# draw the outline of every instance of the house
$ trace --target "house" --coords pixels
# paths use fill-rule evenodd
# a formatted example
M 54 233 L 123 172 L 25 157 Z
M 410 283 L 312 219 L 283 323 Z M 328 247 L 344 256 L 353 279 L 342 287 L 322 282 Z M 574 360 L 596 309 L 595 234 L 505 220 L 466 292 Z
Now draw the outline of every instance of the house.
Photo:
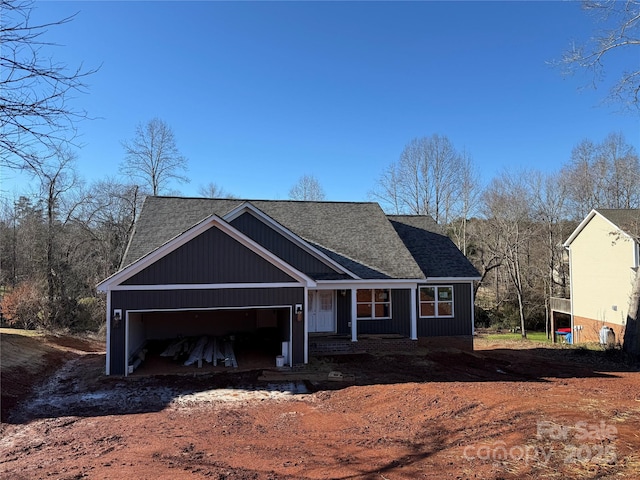
M 599 209 L 591 211 L 570 236 L 564 244 L 569 253 L 570 279 L 570 300 L 571 328 L 574 343 L 601 341 L 602 327 L 608 327 L 614 331 L 616 342 L 622 342 L 629 308 L 630 297 L 633 285 L 640 263 L 640 244 L 638 240 L 640 221 L 640 209 Z
M 474 318 L 473 282 L 481 278 L 476 270 L 429 216 L 387 216 L 376 202 L 321 202 L 186 198 L 149 196 L 145 201 L 119 271 L 98 284 L 98 290 L 107 294 L 107 374 L 126 375 L 135 353 L 148 341 L 195 335 L 245 335 L 260 340 L 252 344 L 263 351 L 268 344 L 271 352 L 282 353 L 289 365 L 308 363 L 310 352 L 323 336 L 351 344 L 362 343 L 365 336 L 382 335 L 413 343 L 423 337 L 472 338 Z

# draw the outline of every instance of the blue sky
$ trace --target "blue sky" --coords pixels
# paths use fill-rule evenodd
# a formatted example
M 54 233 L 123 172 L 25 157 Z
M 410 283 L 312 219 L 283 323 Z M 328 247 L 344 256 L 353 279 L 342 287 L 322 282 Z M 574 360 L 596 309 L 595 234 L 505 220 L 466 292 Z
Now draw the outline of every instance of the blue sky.
M 33 21 L 48 21 L 78 12 L 72 23 L 50 30 L 48 39 L 63 46 L 54 50 L 55 59 L 73 66 L 102 67 L 89 80 L 89 91 L 73 101 L 96 119 L 79 124 L 84 147 L 78 151 L 78 171 L 89 181 L 116 174 L 124 153 L 120 142 L 132 138 L 137 124 L 158 116 L 173 128 L 179 149 L 188 158 L 190 183 L 171 186 L 186 196 L 197 195 L 198 187 L 211 181 L 240 198 L 287 199 L 289 190 L 304 173 L 317 176 L 329 200 L 365 200 L 384 169 L 398 158 L 404 146 L 414 137 L 443 134 L 473 158 L 485 183 L 504 168 L 532 168 L 554 171 L 569 159 L 572 148 L 585 137 L 600 142 L 609 132 L 623 132 L 628 142 L 640 148 L 639 118 L 617 114 L 615 108 L 599 105 L 606 92 L 606 83 L 595 90 L 580 90 L 589 80 L 588 76 L 565 78 L 548 63 L 558 58 L 572 40 L 584 41 L 593 29 L 592 19 L 572 2 L 104 2 L 37 2 Z M 2 193 L 24 189 L 19 177 L 4 171 Z

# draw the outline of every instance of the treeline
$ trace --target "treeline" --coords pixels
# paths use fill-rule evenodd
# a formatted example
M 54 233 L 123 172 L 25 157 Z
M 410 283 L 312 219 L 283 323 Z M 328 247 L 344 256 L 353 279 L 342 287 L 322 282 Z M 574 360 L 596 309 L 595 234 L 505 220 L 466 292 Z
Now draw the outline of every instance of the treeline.
M 569 294 L 568 260 L 562 244 L 592 208 L 640 208 L 640 162 L 636 151 L 621 134 L 611 133 L 601 141 L 584 140 L 575 146 L 570 155 L 557 171 L 544 172 L 533 169 L 505 170 L 483 187 L 480 182 L 477 167 L 467 153 L 458 151 L 446 137 L 436 135 L 413 140 L 406 146 L 399 159 L 382 174 L 371 195 L 391 213 L 429 214 L 439 221 L 453 240 L 474 264 L 482 275 L 477 291 L 477 321 L 483 324 L 502 325 L 509 328 L 520 327 L 523 333 L 528 329 L 544 329 L 549 313 L 549 299 L 555 296 L 567 298 Z
M 550 296 L 568 296 L 568 266 L 562 243 L 592 208 L 640 208 L 640 163 L 637 152 L 621 135 L 613 133 L 598 143 L 588 139 L 578 144 L 558 171 L 506 170 L 483 186 L 471 155 L 458 151 L 448 137 L 435 135 L 410 141 L 399 157 L 380 176 L 370 195 L 389 213 L 431 214 L 483 275 L 477 287 L 478 322 L 525 329 L 544 328 Z M 88 184 L 77 176 L 75 154 L 62 150 L 29 170 L 36 193 L 25 193 L 14 198 L 3 198 L 0 208 L 0 286 L 2 323 L 23 328 L 67 328 L 73 330 L 98 330 L 104 322 L 105 312 L 104 298 L 96 293 L 95 285 L 118 269 L 144 195 L 167 193 L 170 178 L 182 180 L 186 161 L 178 152 L 170 127 L 156 118 L 137 130 L 133 141 L 123 143 L 125 151 L 121 172 L 128 175 Z M 169 142 L 173 156 L 164 160 L 173 167 L 162 170 L 150 162 L 158 157 L 137 147 L 149 136 L 161 136 Z M 229 196 L 212 182 L 199 192 L 204 196 Z M 158 171 L 164 171 L 164 177 L 153 176 Z M 322 189 L 314 177 L 314 188 Z

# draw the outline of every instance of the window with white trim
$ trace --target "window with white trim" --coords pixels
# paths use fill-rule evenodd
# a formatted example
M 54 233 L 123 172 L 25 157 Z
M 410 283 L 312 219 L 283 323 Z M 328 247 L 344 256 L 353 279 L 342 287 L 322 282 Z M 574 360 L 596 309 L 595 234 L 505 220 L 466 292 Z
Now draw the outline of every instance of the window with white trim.
M 356 307 L 358 319 L 391 319 L 391 294 L 389 289 L 358 289 L 356 295 Z
M 450 318 L 454 316 L 453 293 L 453 286 L 421 286 L 419 289 L 419 306 L 421 318 L 434 318 L 439 317 Z

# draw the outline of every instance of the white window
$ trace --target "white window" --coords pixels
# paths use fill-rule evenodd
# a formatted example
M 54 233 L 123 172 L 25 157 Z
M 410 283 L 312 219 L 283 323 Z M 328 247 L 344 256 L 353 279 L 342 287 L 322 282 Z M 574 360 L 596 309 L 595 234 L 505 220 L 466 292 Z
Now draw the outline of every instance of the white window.
M 453 296 L 453 286 L 422 286 L 419 288 L 420 318 L 450 317 L 454 317 Z
M 389 289 L 357 289 L 356 299 L 357 319 L 391 319 L 391 294 Z

